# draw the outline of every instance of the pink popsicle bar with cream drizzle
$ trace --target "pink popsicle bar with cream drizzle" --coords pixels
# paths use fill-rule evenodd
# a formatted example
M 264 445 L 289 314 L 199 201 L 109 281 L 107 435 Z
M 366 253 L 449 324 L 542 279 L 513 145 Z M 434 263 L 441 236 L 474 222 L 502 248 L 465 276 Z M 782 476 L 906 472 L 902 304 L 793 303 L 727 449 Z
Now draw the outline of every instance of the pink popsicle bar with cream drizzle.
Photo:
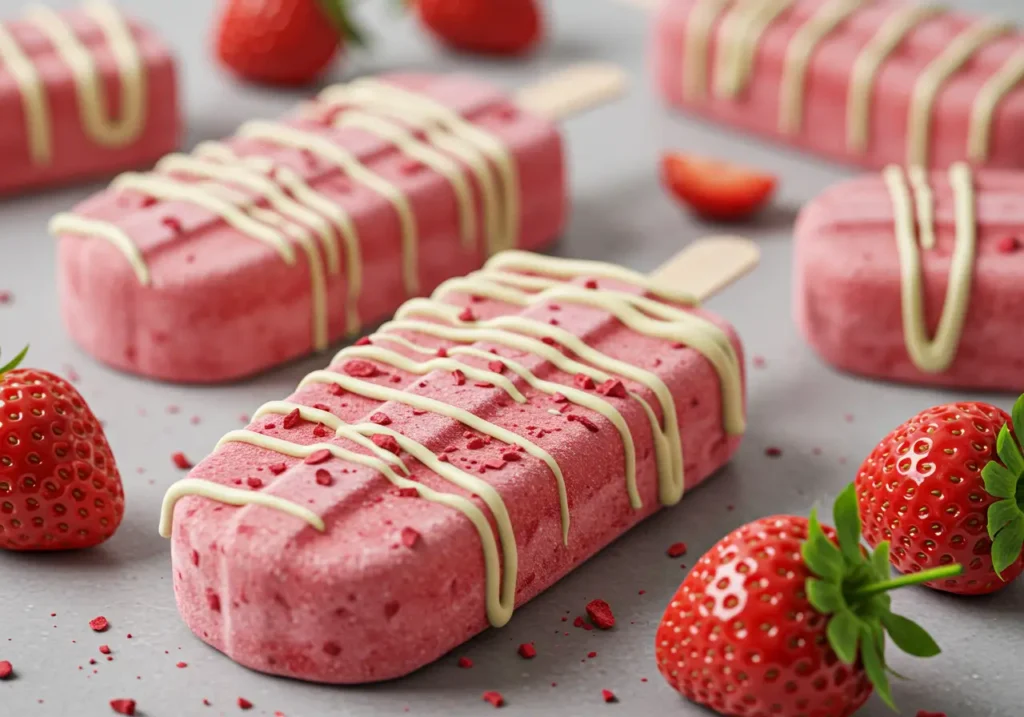
M 796 229 L 794 280 L 794 311 L 797 324 L 808 341 L 825 360 L 843 370 L 884 379 L 962 388 L 1024 390 L 1024 344 L 1019 333 L 1024 309 L 1024 253 L 1018 238 L 1024 230 L 1024 172 L 972 169 L 960 162 L 947 171 L 906 170 L 892 165 L 883 173 L 843 182 L 829 189 L 802 210 Z
M 180 134 L 175 65 L 169 49 L 152 31 L 128 18 L 106 2 L 88 2 L 79 9 L 60 13 L 39 5 L 29 8 L 21 18 L 0 24 L 0 156 L 4 162 L 0 178 L 0 195 L 109 174 L 149 164 L 176 147 Z
M 172 486 L 165 499 L 160 532 L 171 539 L 174 588 L 180 612 L 195 634 L 241 664 L 265 672 L 328 683 L 361 683 L 400 677 L 440 657 L 485 628 L 505 625 L 514 611 L 658 508 L 673 504 L 730 459 L 744 429 L 743 369 L 739 339 L 726 322 L 693 306 L 678 281 L 651 279 L 614 266 L 507 251 L 491 260 L 484 270 L 441 285 L 430 299 L 411 299 L 365 343 L 341 350 L 326 370 L 312 372 L 286 401 L 264 404 L 247 429 L 230 432 L 187 478 Z M 750 242 L 723 240 L 709 245 L 716 259 L 691 272 L 701 278 L 757 259 Z
M 668 103 L 708 118 L 844 162 L 875 168 L 893 163 L 939 167 L 966 160 L 977 166 L 1005 168 L 1024 167 L 1024 35 L 1007 23 L 910 4 L 901 0 L 664 0 L 654 25 L 653 58 L 657 84 Z
M 552 119 L 614 96 L 622 87 L 622 71 L 610 66 L 581 65 L 512 96 L 471 77 L 422 74 L 387 75 L 329 88 L 286 120 L 247 122 L 230 140 L 200 144 L 190 155 L 168 155 L 150 174 L 122 174 L 109 188 L 53 221 L 50 229 L 60 237 L 59 266 L 62 312 L 71 335 L 92 355 L 117 368 L 165 380 L 210 383 L 247 376 L 357 334 L 390 315 L 405 298 L 428 293 L 443 280 L 478 268 L 489 254 L 512 247 L 537 248 L 553 240 L 564 226 L 568 205 L 562 141 Z

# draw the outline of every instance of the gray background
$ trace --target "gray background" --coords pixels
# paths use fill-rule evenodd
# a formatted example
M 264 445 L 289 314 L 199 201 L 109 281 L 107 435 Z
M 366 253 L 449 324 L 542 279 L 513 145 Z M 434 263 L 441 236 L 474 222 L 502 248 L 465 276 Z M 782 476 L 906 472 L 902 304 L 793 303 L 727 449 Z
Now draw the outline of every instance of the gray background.
M 363 688 L 331 688 L 272 678 L 242 669 L 193 638 L 176 613 L 169 578 L 168 546 L 155 532 L 162 492 L 180 476 L 169 456 L 179 450 L 196 460 L 261 402 L 286 395 L 306 372 L 323 365 L 323 356 L 288 365 L 244 384 L 211 389 L 159 385 L 112 372 L 89 359 L 70 342 L 59 321 L 53 275 L 54 245 L 45 232 L 46 219 L 97 188 L 83 187 L 0 201 L 0 289 L 14 292 L 14 303 L 0 306 L 0 339 L 9 352 L 31 341 L 33 365 L 81 377 L 75 382 L 103 420 L 125 481 L 129 511 L 117 536 L 101 548 L 67 555 L 0 555 L 0 658 L 14 662 L 18 679 L 0 683 L 0 716 L 110 715 L 109 699 L 132 696 L 147 717 L 240 714 L 235 702 L 242 695 L 256 704 L 251 715 L 376 715 L 400 713 L 435 715 L 491 713 L 480 697 L 483 690 L 501 690 L 509 703 L 501 714 L 707 714 L 669 690 L 653 664 L 653 635 L 663 608 L 693 560 L 728 531 L 751 519 L 778 512 L 806 514 L 813 504 L 828 505 L 878 439 L 916 411 L 966 394 L 891 386 L 839 375 L 818 361 L 797 335 L 789 317 L 791 225 L 798 207 L 825 186 L 850 172 L 664 111 L 644 74 L 648 19 L 641 10 L 610 0 L 552 1 L 552 35 L 543 50 L 525 62 L 484 61 L 444 54 L 384 0 L 365 1 L 358 11 L 377 36 L 372 53 L 359 52 L 329 79 L 407 67 L 474 70 L 511 89 L 574 61 L 601 58 L 625 65 L 634 83 L 627 99 L 567 122 L 575 213 L 555 252 L 650 270 L 696 236 L 722 230 L 687 218 L 663 193 L 656 180 L 655 164 L 663 148 L 694 150 L 772 168 L 782 178 L 777 203 L 756 225 L 741 228 L 763 247 L 762 267 L 709 304 L 737 324 L 750 356 L 763 357 L 763 367 L 749 369 L 750 428 L 737 460 L 675 509 L 656 516 L 518 613 L 507 628 L 489 631 L 427 669 L 399 682 Z M 1024 643 L 1024 580 L 993 597 L 965 600 L 916 589 L 897 594 L 895 604 L 930 628 L 946 650 L 940 658 L 915 662 L 892 650 L 894 668 L 913 679 L 894 686 L 904 714 L 943 709 L 951 717 L 1018 716 L 1024 696 L 1018 651 Z M 305 94 L 240 87 L 214 68 L 207 53 L 212 0 L 126 0 L 122 4 L 159 27 L 180 53 L 189 145 L 228 134 L 247 118 L 276 116 Z M 572 629 L 571 621 L 594 596 L 611 602 L 620 626 L 610 634 Z M 1019 0 L 961 0 L 953 4 L 1024 20 Z M 530 663 L 516 656 L 516 645 L 535 640 L 540 655 Z M 682 539 L 691 551 L 682 561 L 666 558 L 665 547 Z M 108 634 L 92 634 L 87 621 L 100 613 L 112 621 Z M 0 16 L 15 15 L 22 0 L 0 0 Z M 890 715 L 875 697 L 859 715 Z M 602 688 L 614 689 L 621 704 L 603 705 Z M 454 666 L 460 654 L 475 660 L 471 671 Z M 114 662 L 97 653 L 100 644 L 111 645 Z M 1012 396 L 987 397 L 1007 409 Z M 781 447 L 781 458 L 766 457 L 768 446 Z

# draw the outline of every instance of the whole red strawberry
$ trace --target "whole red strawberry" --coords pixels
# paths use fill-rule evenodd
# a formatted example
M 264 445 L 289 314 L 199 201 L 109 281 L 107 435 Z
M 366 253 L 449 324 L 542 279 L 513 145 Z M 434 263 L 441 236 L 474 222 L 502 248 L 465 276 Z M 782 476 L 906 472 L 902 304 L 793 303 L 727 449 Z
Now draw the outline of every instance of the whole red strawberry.
M 903 651 L 922 657 L 936 655 L 940 649 L 919 625 L 891 612 L 889 590 L 933 577 L 957 574 L 959 566 L 949 566 L 915 576 L 891 579 L 886 543 L 869 556 L 860 546 L 856 499 L 852 484 L 836 501 L 834 514 L 837 530 L 821 528 L 813 512 L 810 518 L 783 516 L 765 518 L 739 528 L 715 545 L 694 567 L 670 603 L 657 632 L 655 649 L 658 667 L 671 686 L 691 700 L 726 715 L 803 715 L 849 717 L 865 702 L 874 688 L 892 706 L 884 655 L 886 632 Z
M 360 42 L 359 34 L 349 19 L 345 0 L 224 0 L 216 33 L 216 53 L 224 64 L 242 78 L 253 82 L 277 85 L 300 85 L 309 83 L 321 74 L 343 48 L 345 41 Z
M 1015 436 L 1024 436 L 1024 396 L 1014 406 L 1013 417 L 993 405 L 965 402 L 934 407 L 916 415 L 885 437 L 862 465 L 855 481 L 865 538 L 872 546 L 884 540 L 892 543 L 892 564 L 902 573 L 913 573 L 932 566 L 959 563 L 966 568 L 961 576 L 928 583 L 929 587 L 960 594 L 984 594 L 994 592 L 1021 574 L 1024 564 L 1021 555 L 1024 542 L 1024 481 L 1024 461 Z
M 542 14 L 535 0 L 409 0 L 414 3 L 422 24 L 441 41 L 458 50 L 485 54 L 516 55 L 525 53 L 538 42 L 542 34 Z
M 0 370 L 0 548 L 18 551 L 55 550 L 92 547 L 112 537 L 124 515 L 124 496 L 120 476 L 102 428 L 80 395 L 68 382 L 48 372 L 17 368 L 28 349 Z

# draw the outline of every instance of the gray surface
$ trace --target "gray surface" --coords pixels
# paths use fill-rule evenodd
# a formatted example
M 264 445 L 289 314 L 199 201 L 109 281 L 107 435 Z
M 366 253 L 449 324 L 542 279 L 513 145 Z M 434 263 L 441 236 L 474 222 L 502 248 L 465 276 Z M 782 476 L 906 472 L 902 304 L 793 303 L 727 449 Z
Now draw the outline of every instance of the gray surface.
M 653 665 L 653 634 L 665 604 L 685 573 L 663 553 L 667 545 L 681 539 L 690 545 L 689 563 L 721 536 L 749 519 L 780 512 L 806 513 L 814 503 L 828 504 L 881 435 L 914 412 L 962 394 L 890 386 L 839 376 L 820 363 L 797 337 L 789 318 L 790 224 L 799 205 L 845 171 L 665 112 L 650 92 L 643 58 L 647 23 L 642 12 L 607 0 L 559 0 L 554 17 L 554 39 L 527 63 L 479 62 L 474 69 L 510 88 L 570 62 L 597 57 L 624 63 L 635 80 L 629 99 L 567 123 L 575 203 L 574 219 L 557 252 L 651 269 L 693 237 L 717 230 L 685 218 L 656 185 L 654 166 L 663 147 L 691 149 L 771 167 L 783 178 L 778 204 L 750 233 L 765 250 L 759 271 L 710 303 L 736 323 L 750 355 L 764 357 L 765 367 L 750 369 L 750 429 L 737 459 L 710 483 L 627 536 L 517 614 L 508 628 L 486 633 L 436 664 L 403 681 L 369 688 L 330 688 L 271 678 L 240 668 L 193 637 L 176 614 L 169 578 L 168 546 L 154 531 L 163 490 L 179 476 L 168 456 L 178 449 L 197 459 L 258 403 L 287 394 L 303 374 L 324 363 L 319 357 L 279 369 L 254 382 L 218 389 L 179 388 L 122 376 L 94 363 L 70 342 L 59 321 L 53 284 L 54 246 L 43 230 L 48 216 L 90 193 L 85 187 L 0 202 L 0 289 L 14 291 L 15 303 L 0 307 L 0 337 L 9 350 L 32 341 L 32 362 L 50 370 L 80 373 L 79 387 L 103 419 L 126 483 L 128 513 L 118 535 L 102 548 L 73 555 L 0 555 L 0 658 L 14 662 L 19 678 L 0 685 L 0 716 L 108 715 L 110 698 L 134 697 L 147 717 L 239 714 L 235 699 L 243 695 L 257 705 L 249 714 L 302 716 L 394 714 L 448 715 L 490 713 L 479 697 L 484 690 L 502 690 L 509 704 L 501 714 L 706 714 L 668 689 Z M 914 679 L 894 686 L 905 715 L 922 709 L 947 711 L 951 717 L 1010 717 L 1024 698 L 1016 650 L 1024 643 L 1024 582 L 994 597 L 966 601 L 915 589 L 896 596 L 896 603 L 931 628 L 947 651 L 931 661 L 913 661 L 893 652 L 894 669 Z M 211 0 L 133 1 L 128 4 L 163 30 L 182 55 L 190 144 L 227 134 L 244 119 L 277 115 L 301 95 L 239 87 L 211 68 L 206 51 Z M 359 55 L 345 69 L 346 75 L 412 66 L 434 69 L 468 69 L 474 61 L 443 55 L 418 34 L 410 21 L 371 11 L 379 39 L 373 55 Z M 583 632 L 560 621 L 581 613 L 588 599 L 600 596 L 612 603 L 621 626 L 612 633 Z M 1024 19 L 1019 0 L 961 0 L 957 3 Z M 86 622 L 101 613 L 113 623 L 107 635 L 92 634 Z M 529 663 L 516 656 L 516 645 L 535 640 L 540 655 Z M 890 715 L 875 697 L 860 715 Z M 14 14 L 21 0 L 0 0 L 0 17 Z M 614 689 L 622 703 L 603 705 L 600 689 Z M 474 670 L 455 668 L 457 654 L 474 659 Z M 96 649 L 109 643 L 115 659 L 108 664 Z M 782 447 L 782 458 L 766 458 L 766 446 Z M 1012 399 L 1004 394 L 993 399 L 1007 409 Z

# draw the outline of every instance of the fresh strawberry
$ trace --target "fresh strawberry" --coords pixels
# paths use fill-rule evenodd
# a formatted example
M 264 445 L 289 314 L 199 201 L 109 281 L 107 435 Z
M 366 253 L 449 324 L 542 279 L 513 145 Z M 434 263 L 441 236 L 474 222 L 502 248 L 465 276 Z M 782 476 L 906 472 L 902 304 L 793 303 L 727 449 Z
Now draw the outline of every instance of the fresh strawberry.
M 665 153 L 662 159 L 662 181 L 673 195 L 699 215 L 711 219 L 723 221 L 733 221 L 747 218 L 763 206 L 774 192 L 777 182 L 774 176 L 751 169 L 706 158 L 691 156 L 680 153 Z
M 888 590 L 958 573 L 957 564 L 916 575 L 891 579 L 886 542 L 869 555 L 860 547 L 856 496 L 852 484 L 838 497 L 834 509 L 835 530 L 821 527 L 813 511 L 809 519 L 791 516 L 767 517 L 739 528 L 719 542 L 695 565 L 670 603 L 657 632 L 655 649 L 658 668 L 672 686 L 691 700 L 726 715 L 809 715 L 849 717 L 867 700 L 874 688 L 892 706 L 884 655 L 886 632 L 903 651 L 922 658 L 938 654 L 939 647 L 919 625 L 891 611 Z
M 995 406 L 970 401 L 934 407 L 916 415 L 885 437 L 863 463 L 856 479 L 860 516 L 864 523 L 864 536 L 871 545 L 888 540 L 893 546 L 891 560 L 900 573 L 913 573 L 930 566 L 959 563 L 966 567 L 962 576 L 928 583 L 931 588 L 961 594 L 986 594 L 998 590 L 1024 572 L 1024 461 L 1017 438 L 1024 436 L 1024 396 L 1015 403 L 1012 417 Z
M 64 379 L 43 371 L 16 368 L 26 355 L 27 349 L 0 370 L 0 538 L 0 548 L 18 551 L 55 550 L 92 547 L 111 537 L 119 526 L 124 512 L 124 497 L 120 476 L 102 428 L 78 392 Z
M 242 78 L 253 82 L 276 85 L 303 85 L 315 80 L 328 66 L 347 41 L 361 43 L 358 31 L 349 19 L 345 0 L 224 0 L 216 32 L 216 52 L 222 63 Z
M 414 3 L 422 24 L 442 42 L 458 50 L 484 54 L 515 55 L 526 53 L 538 42 L 542 34 L 542 13 L 535 0 L 409 0 Z

